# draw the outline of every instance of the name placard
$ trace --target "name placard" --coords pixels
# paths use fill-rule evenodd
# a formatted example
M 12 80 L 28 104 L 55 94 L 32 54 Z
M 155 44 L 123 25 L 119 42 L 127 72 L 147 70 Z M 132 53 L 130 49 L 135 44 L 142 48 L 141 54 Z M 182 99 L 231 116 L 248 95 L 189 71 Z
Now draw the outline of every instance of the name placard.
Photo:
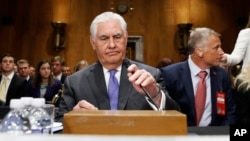
M 110 110 L 100 110 L 98 111 L 72 111 L 64 115 L 63 124 L 64 128 L 62 133 L 69 134 L 91 134 L 114 135 L 187 135 L 187 130 L 186 115 L 174 110 L 160 111 L 131 110 L 118 110 L 114 111 Z

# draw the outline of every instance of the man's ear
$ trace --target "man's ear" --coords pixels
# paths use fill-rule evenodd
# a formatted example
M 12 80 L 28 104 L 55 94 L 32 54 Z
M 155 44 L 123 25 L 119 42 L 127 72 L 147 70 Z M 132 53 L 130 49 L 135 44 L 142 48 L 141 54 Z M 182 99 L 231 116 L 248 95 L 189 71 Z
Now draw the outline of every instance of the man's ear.
M 196 54 L 200 57 L 203 57 L 203 50 L 200 48 L 196 48 L 195 50 Z
M 203 52 L 201 50 L 199 53 L 199 57 L 202 57 L 203 56 Z

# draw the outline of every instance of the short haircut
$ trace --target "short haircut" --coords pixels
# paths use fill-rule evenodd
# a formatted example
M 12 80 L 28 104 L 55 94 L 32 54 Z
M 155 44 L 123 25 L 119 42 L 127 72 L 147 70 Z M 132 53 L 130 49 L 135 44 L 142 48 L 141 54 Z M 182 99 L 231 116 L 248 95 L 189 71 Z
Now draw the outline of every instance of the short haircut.
M 29 67 L 29 63 L 28 60 L 24 59 L 21 59 L 17 61 L 17 66 L 23 64 L 28 64 Z
M 7 53 L 1 56 L 1 62 L 2 62 L 4 57 L 12 57 L 15 63 L 15 57 L 10 54 L 11 53 Z
M 56 61 L 58 61 L 62 64 L 60 65 L 65 65 L 65 59 L 63 57 L 59 56 L 54 56 L 56 57 L 53 57 L 51 61 L 52 63 Z
M 190 36 L 188 41 L 189 53 L 190 54 L 192 54 L 194 52 L 195 48 L 200 47 L 206 43 L 207 43 L 208 40 L 211 35 L 216 35 L 214 36 L 220 37 L 221 35 L 212 29 L 204 27 L 199 27 L 201 28 L 196 28 L 192 30 L 191 31 Z
M 122 16 L 116 13 L 112 12 L 105 12 L 95 17 L 95 18 L 92 22 L 90 28 L 90 32 L 91 36 L 95 42 L 96 37 L 97 29 L 98 24 L 104 22 L 111 20 L 118 20 L 120 24 L 122 29 L 124 32 L 124 33 L 126 37 L 127 29 L 127 24 L 126 22 Z

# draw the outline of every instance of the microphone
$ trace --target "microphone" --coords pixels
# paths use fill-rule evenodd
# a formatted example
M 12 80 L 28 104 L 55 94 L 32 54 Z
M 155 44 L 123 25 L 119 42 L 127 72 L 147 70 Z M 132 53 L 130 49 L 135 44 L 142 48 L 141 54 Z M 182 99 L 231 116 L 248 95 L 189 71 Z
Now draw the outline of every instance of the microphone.
M 147 90 L 141 85 L 140 86 L 144 92 L 146 97 L 147 97 L 150 102 L 157 108 L 158 111 L 159 109 L 159 107 L 158 106 L 153 99 Z M 124 59 L 123 64 L 124 62 L 125 67 L 128 68 L 131 64 L 129 60 L 128 59 Z M 133 73 L 135 72 L 130 72 Z

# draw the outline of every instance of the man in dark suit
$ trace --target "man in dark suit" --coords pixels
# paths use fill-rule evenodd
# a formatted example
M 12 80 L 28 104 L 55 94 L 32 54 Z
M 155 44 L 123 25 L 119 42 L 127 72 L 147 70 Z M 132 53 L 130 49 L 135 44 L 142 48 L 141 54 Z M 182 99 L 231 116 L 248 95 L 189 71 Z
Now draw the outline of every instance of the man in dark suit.
M 52 71 L 55 78 L 61 81 L 62 84 L 64 84 L 65 78 L 68 76 L 63 73 L 63 68 L 65 65 L 65 59 L 63 57 L 59 56 L 54 56 L 51 61 L 52 67 Z
M 0 79 L 1 83 L 0 84 L 0 88 L 2 88 L 4 78 L 5 80 L 6 78 L 6 88 L 4 91 L 0 90 L 1 91 L 0 96 L 1 101 L 4 102 L 7 107 L 10 103 L 10 99 L 23 97 L 22 96 L 24 95 L 24 89 L 26 84 L 26 80 L 23 78 L 15 74 L 14 71 L 15 62 L 14 57 L 9 54 L 6 54 L 1 57 L 1 63 L 2 75 L 0 75 Z
M 19 59 L 21 60 L 18 60 L 16 64 L 17 64 L 17 71 L 19 75 L 20 76 L 24 78 L 24 80 L 25 78 L 27 82 L 31 81 L 32 77 L 30 75 L 30 68 L 28 60 L 24 59 Z
M 219 67 L 220 60 L 224 52 L 221 47 L 220 34 L 211 29 L 207 28 L 197 28 L 191 31 L 190 37 L 188 42 L 189 50 L 189 57 L 187 61 L 179 63 L 174 64 L 163 68 L 162 73 L 166 83 L 166 89 L 169 93 L 172 98 L 180 105 L 181 111 L 187 115 L 188 126 L 220 126 L 233 124 L 235 121 L 235 104 L 233 90 L 232 92 L 230 77 L 228 73 L 225 69 Z M 204 81 L 206 82 L 205 95 L 205 106 L 202 108 L 203 112 L 200 119 L 197 123 L 196 113 L 197 113 L 196 107 L 197 108 L 195 100 L 196 96 L 196 92 L 198 85 L 199 80 L 199 76 L 197 76 L 200 71 L 205 71 L 207 75 L 206 76 Z
M 65 83 L 65 88 L 59 107 L 59 116 L 62 116 L 63 114 L 72 110 L 107 110 L 111 109 L 118 110 L 149 110 L 178 109 L 178 107 L 174 100 L 170 98 L 167 92 L 162 89 L 160 85 L 164 83 L 159 69 L 133 61 L 129 60 L 125 58 L 126 52 L 126 48 L 128 33 L 127 35 L 126 23 L 120 15 L 112 12 L 104 12 L 95 18 L 92 23 L 90 28 L 91 34 L 90 40 L 92 47 L 96 52 L 98 59 L 98 61 L 84 69 L 77 72 L 66 78 Z M 116 97 L 117 103 L 113 106 L 110 102 L 114 100 L 108 93 L 110 80 L 109 79 L 110 75 L 109 70 L 116 70 L 115 77 L 119 83 L 118 96 Z M 148 92 L 153 101 L 146 97 L 142 87 Z

